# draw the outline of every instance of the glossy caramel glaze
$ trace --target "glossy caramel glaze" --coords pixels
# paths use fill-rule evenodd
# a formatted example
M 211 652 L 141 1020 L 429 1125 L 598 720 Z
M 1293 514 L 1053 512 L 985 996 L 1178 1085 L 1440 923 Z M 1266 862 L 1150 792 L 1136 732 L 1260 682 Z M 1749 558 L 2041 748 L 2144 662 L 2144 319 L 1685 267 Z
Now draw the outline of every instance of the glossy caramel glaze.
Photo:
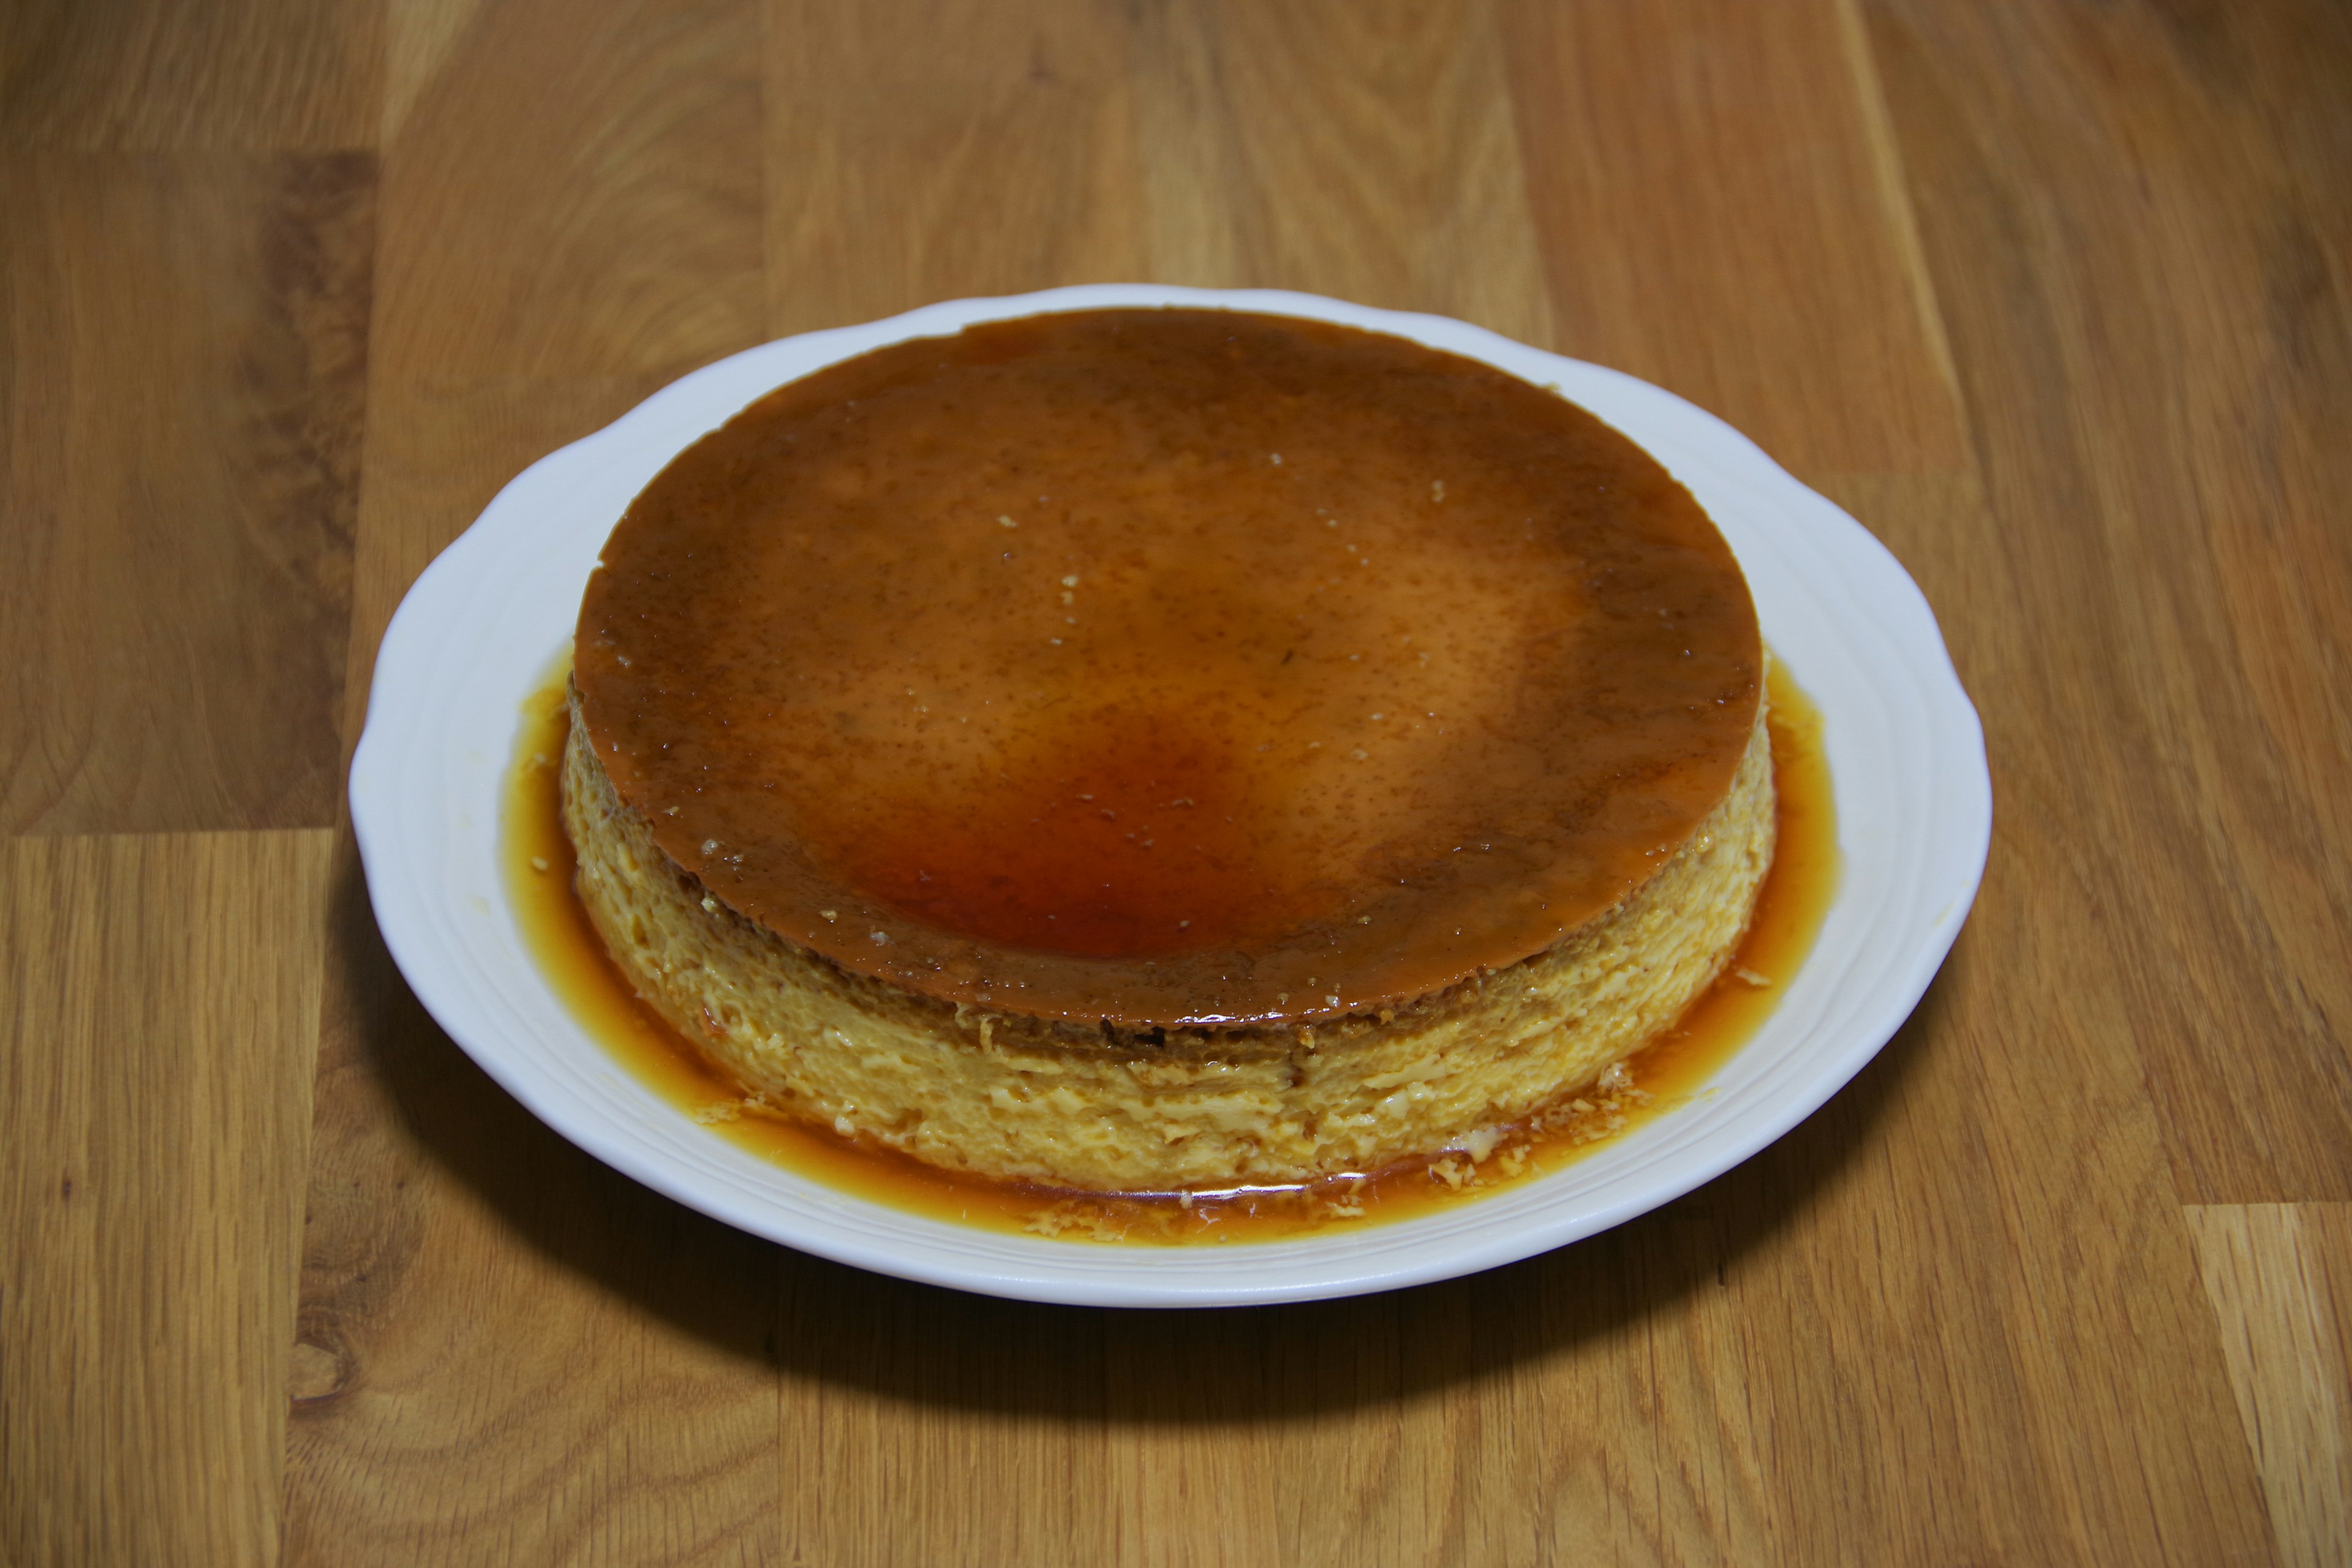
M 1751 601 L 1727 548 L 1688 493 L 1633 444 L 1579 407 L 1482 364 L 1351 328 L 1214 310 L 1116 310 L 1029 318 L 880 350 L 778 390 L 681 455 L 636 500 L 610 539 L 582 608 L 575 671 L 590 735 L 621 797 L 647 816 L 662 848 L 740 912 L 849 968 L 941 999 L 1005 1012 L 1131 1026 L 1308 1019 L 1401 1003 L 1538 952 L 1647 879 L 1724 795 L 1754 722 L 1762 658 Z

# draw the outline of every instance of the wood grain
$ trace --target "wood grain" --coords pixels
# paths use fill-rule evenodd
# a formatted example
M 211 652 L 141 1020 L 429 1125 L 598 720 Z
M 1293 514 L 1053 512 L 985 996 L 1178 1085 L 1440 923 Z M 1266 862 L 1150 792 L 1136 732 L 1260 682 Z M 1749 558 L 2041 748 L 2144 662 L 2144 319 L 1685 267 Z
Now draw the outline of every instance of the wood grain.
M 412 999 L 376 935 L 348 837 L 339 854 L 331 922 L 288 1440 L 286 1561 L 295 1563 L 568 1562 L 584 1560 L 691 1563 L 777 1561 L 777 1402 L 768 1358 L 776 1320 L 773 1249 L 642 1189 L 562 1142 L 474 1068 Z
M 2254 1454 L 2282 1563 L 2313 1567 L 2340 1562 L 2343 1546 L 2352 1542 L 2352 1369 L 2347 1330 L 2352 1315 L 2352 1205 L 2193 1205 L 2187 1210 L 2207 1293 L 2221 1331 L 2223 1349 L 2247 1441 Z
M 878 318 L 945 298 L 1012 293 L 1075 282 L 1117 280 L 1143 275 L 1144 258 L 1123 28 L 1116 7 L 1036 0 L 961 0 L 847 6 L 810 0 L 772 0 L 767 10 L 769 329 L 782 334 Z
M 1134 1540 L 1187 1542 L 1203 1561 L 1254 1563 L 1597 1561 L 1643 1563 L 2004 1561 L 2196 1561 L 2262 1533 L 2259 1506 L 2227 1424 L 2228 1392 L 2212 1360 L 2149 1364 L 2147 1343 L 2194 1344 L 2204 1331 L 2160 1156 L 2140 1158 L 2138 1227 L 2175 1226 L 2168 1249 L 2116 1226 L 2112 1212 L 2052 1224 L 2063 1166 L 1991 1152 L 1988 1087 L 1969 1047 L 1935 1048 L 1977 985 L 1998 985 L 1999 969 L 1961 954 L 1904 1037 L 1824 1112 L 1749 1165 L 1656 1215 L 1565 1252 L 1470 1280 L 1367 1302 L 1178 1322 L 1113 1321 L 1114 1446 Z M 2168 1278 L 2039 1302 L 2021 1281 L 2132 1268 L 2151 1248 Z M 2142 1477 L 2084 1459 L 2119 1409 L 2140 1463 L 2188 1494 L 2154 1509 Z M 2061 1354 L 2081 1405 L 2042 1400 Z M 1952 1312 L 1955 1300 L 2001 1302 L 1987 1313 Z
M 187 5 L 166 0 L 20 0 L 0 20 L 0 147 L 183 153 L 203 150 L 331 151 L 373 146 L 380 68 L 383 5 L 367 0 L 254 0 L 236 5 Z
M 401 6 L 393 13 L 390 54 L 398 65 L 395 136 L 386 143 L 378 311 L 372 347 L 377 386 L 659 374 L 666 379 L 762 339 L 760 24 L 751 0 L 644 1 L 584 8 L 558 0 L 499 0 L 476 5 Z
M 1505 29 L 1535 220 L 1547 265 L 1560 349 L 1658 381 L 1725 417 L 1798 471 L 1949 469 L 1966 458 L 1940 326 L 1921 276 L 1902 186 L 1891 178 L 1877 82 L 1834 0 L 1755 6 L 1734 0 L 1675 0 L 1662 7 L 1512 5 Z
M 2347 1558 L 2351 1320 L 2352 539 L 2335 516 L 2352 482 L 2352 16 L 2325 0 L 1981 7 L 1951 0 L 1251 5 L 1204 0 L 614 0 L 35 4 L 0 28 L 0 1561 L 1215 1563 L 2330 1563 Z M 1657 379 L 1723 414 L 1884 539 L 1925 588 L 1984 719 L 1998 800 L 1994 855 L 1971 922 L 1918 1012 L 1856 1081 L 1787 1137 L 1704 1190 L 1586 1243 L 1467 1280 L 1296 1309 L 1154 1314 L 1024 1307 L 870 1277 L 750 1240 L 648 1194 L 562 1143 L 480 1074 L 416 1005 L 377 936 L 337 795 L 383 626 L 414 577 L 514 473 L 695 365 L 763 338 L 963 296 L 1131 278 L 1300 288 L 1460 316 Z
M 907 1562 L 1080 1563 L 1132 1561 L 1115 1543 L 1111 1519 L 1118 1499 L 1101 1427 L 1105 1400 L 1102 1340 L 1108 1313 L 966 1298 L 787 1254 L 782 1258 L 782 1310 L 778 1327 L 782 1433 L 780 1447 L 786 1558 L 795 1563 L 877 1565 Z
M 2229 1430 L 2229 1384 L 2194 1314 L 2196 1267 L 2179 1213 L 2170 1150 L 2134 1043 L 2138 1007 L 2110 879 L 2078 828 L 2080 750 L 2056 744 L 2034 706 L 2049 685 L 2050 638 L 2028 639 L 1997 612 L 1943 617 L 1956 659 L 1982 704 L 1997 800 L 1994 854 L 1970 923 L 1937 987 L 1948 997 L 1945 1102 L 1895 1145 L 1905 1179 L 1832 1258 L 1899 1260 L 1913 1278 L 1906 1333 L 1858 1336 L 1889 1362 L 1916 1368 L 1925 1394 L 1900 1382 L 1899 1398 L 1922 1401 L 1928 1421 L 1875 1409 L 1862 1428 L 1906 1434 L 1900 1459 L 1926 1476 L 1976 1475 L 1979 1485 L 1916 1491 L 1906 1501 L 1897 1560 L 1938 1559 L 1956 1534 L 1981 1560 L 2216 1560 L 2267 1538 L 2266 1521 Z M 1940 606 L 2030 604 L 2042 566 L 2002 528 L 1973 478 L 1843 476 L 1824 487 L 1895 545 Z M 1948 1310 L 1950 1303 L 2000 1298 L 2005 1306 L 1985 1314 Z M 1857 1363 L 1837 1385 L 1867 1390 L 1876 1381 Z M 1823 1410 L 1845 1429 L 1858 1412 Z M 2113 1446 L 2128 1431 L 2129 1466 Z
M 549 1561 L 621 1550 L 624 1562 L 770 1561 L 778 1537 L 778 1397 L 771 1367 L 777 1286 L 772 1251 L 638 1189 L 558 1141 L 479 1073 L 418 1008 L 383 952 L 347 843 L 336 883 L 303 1267 L 287 1495 L 289 1562 L 414 1562 L 419 1540 L 447 1562 Z M 624 412 L 656 384 L 644 377 L 384 390 L 373 401 L 389 413 L 370 449 L 354 606 L 353 732 L 365 702 L 364 659 L 409 582 L 520 467 Z
M 532 1561 L 764 1562 L 780 1544 L 775 1254 L 615 1177 L 549 1133 L 481 1076 L 414 1005 L 374 931 L 348 847 L 337 887 L 306 1237 L 286 1506 L 291 1562 Z M 745 5 L 576 8 L 525 2 L 404 7 L 394 13 L 384 125 L 384 226 L 356 577 L 347 743 L 356 740 L 374 643 L 408 584 L 517 470 L 617 416 L 678 371 L 758 339 L 762 300 L 757 18 Z M 518 126 L 507 110 L 520 98 L 546 110 Z
M 2116 965 L 2116 1005 L 2095 1023 L 2105 1049 L 2135 1051 L 2160 1111 L 2179 1194 L 2199 1203 L 2352 1197 L 2352 1071 L 2338 1021 L 2352 1015 L 2352 863 L 2344 855 L 2352 712 L 2341 683 L 2352 605 L 2352 539 L 2333 519 L 2352 453 L 2342 435 L 2352 392 L 2352 330 L 2338 274 L 2318 240 L 2341 208 L 2346 169 L 2283 159 L 2276 121 L 2342 137 L 2342 96 L 2287 100 L 2274 89 L 2311 75 L 2254 66 L 2287 45 L 2267 41 L 2282 23 L 2311 54 L 2352 60 L 2341 9 L 2287 5 L 2204 11 L 2195 26 L 2159 6 L 2089 13 L 1894 4 L 1873 8 L 1872 31 L 1958 363 L 2013 599 L 1980 612 L 2032 658 L 1985 695 L 2024 806 L 2011 824 L 2064 826 L 2047 868 L 2082 891 L 2073 951 L 2091 966 Z
M 311 831 L 0 841 L 0 1089 L 10 1157 L 0 1170 L 0 1558 L 12 1563 L 267 1563 L 276 1560 L 286 1374 L 331 833 Z
M 0 250 L 0 553 L 10 605 L 0 629 L 0 829 L 63 832 L 323 826 L 332 824 L 369 310 L 374 165 L 369 155 L 158 158 L 0 154 L 0 207 L 14 217 Z
M 1199 286 L 1295 288 L 1378 306 L 1447 313 L 1538 344 L 1554 335 L 1508 93 L 1504 39 L 1491 5 L 1433 7 L 1380 3 L 1224 6 L 1184 3 L 1137 7 L 1129 49 L 1151 278 Z
M 376 647 L 400 601 L 424 568 L 476 520 L 506 482 L 534 460 L 607 426 L 658 388 L 665 378 L 642 374 L 452 385 L 380 385 L 370 400 L 383 416 L 373 421 L 353 574 L 343 733 L 346 761 L 363 726 Z M 551 645 L 550 660 L 563 650 Z

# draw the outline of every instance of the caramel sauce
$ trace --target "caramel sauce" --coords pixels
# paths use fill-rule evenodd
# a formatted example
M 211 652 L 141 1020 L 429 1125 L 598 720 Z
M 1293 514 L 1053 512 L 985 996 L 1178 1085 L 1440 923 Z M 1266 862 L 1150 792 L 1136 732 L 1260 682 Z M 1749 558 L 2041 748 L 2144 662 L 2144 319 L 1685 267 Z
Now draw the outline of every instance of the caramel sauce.
M 738 913 L 845 968 L 940 1000 L 1091 1025 L 1162 1026 L 1310 1021 L 1403 1002 L 1539 952 L 1644 880 L 1724 795 L 1751 734 L 1763 656 L 1745 579 L 1698 503 L 1652 457 L 1588 411 L 1484 363 L 1356 329 L 1240 311 L 1092 310 L 991 323 L 874 351 L 772 392 L 681 454 L 631 503 L 585 592 L 575 647 L 583 719 L 612 784 L 671 858 Z
M 502 805 L 503 867 L 512 904 L 530 952 L 583 1030 L 664 1100 L 741 1148 L 860 1198 L 934 1218 L 1011 1233 L 1141 1244 L 1267 1242 L 1346 1226 L 1402 1220 L 1556 1171 L 1603 1142 L 1691 1101 L 1725 1060 L 1755 1033 L 1807 957 L 1834 893 L 1840 874 L 1832 787 L 1818 712 L 1778 665 L 1769 669 L 1769 721 L 1778 797 L 1779 846 L 1748 934 L 1725 974 L 1667 1034 L 1626 1062 L 1631 1085 L 1612 1092 L 1592 1091 L 1511 1131 L 1483 1162 L 1456 1153 L 1297 1187 L 1242 1189 L 1224 1194 L 1097 1194 L 989 1181 L 938 1170 L 872 1143 L 745 1108 L 740 1089 L 639 1001 L 604 952 L 572 888 L 576 861 L 560 819 L 558 773 L 568 728 L 562 668 L 527 702 Z

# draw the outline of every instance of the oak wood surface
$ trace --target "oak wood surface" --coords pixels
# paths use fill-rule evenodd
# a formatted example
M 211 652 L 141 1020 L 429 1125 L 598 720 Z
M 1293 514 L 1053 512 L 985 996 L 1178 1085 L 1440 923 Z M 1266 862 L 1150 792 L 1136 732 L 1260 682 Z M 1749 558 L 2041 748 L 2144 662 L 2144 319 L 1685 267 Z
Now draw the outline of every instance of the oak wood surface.
M 0 555 L 10 602 L 0 626 L 0 826 L 15 832 L 119 832 L 332 826 L 340 791 L 338 745 L 364 392 L 375 168 L 372 155 L 26 153 L 0 149 L 0 201 L 11 216 L 11 240 L 0 252 L 0 489 L 8 519 Z
M 0 1335 L 0 1464 L 8 1505 L 0 1514 L 0 1551 L 10 1563 L 255 1562 L 274 1548 L 287 1413 L 278 1397 L 291 1348 L 303 1162 L 331 831 L 18 838 L 0 848 L 0 1089 L 9 1108 L 9 1173 L 0 1206 L 7 1272 Z
M 68 5 L 0 5 L 0 1563 L 2338 1563 L 2352 1557 L 2352 16 L 2326 0 L 1983 6 L 1945 0 L 1211 4 L 1211 0 L 411 0 Z M 379 637 L 405 587 L 513 474 L 695 366 L 761 340 L 954 297 L 1126 278 L 1307 289 L 1454 316 L 1647 376 L 1722 414 L 1885 541 L 1926 590 L 1985 721 L 1998 802 L 1993 855 L 1972 921 L 1917 1012 L 1860 1079 L 1783 1141 L 1699 1193 L 1577 1247 L 1466 1280 L 1301 1308 L 1151 1315 L 1007 1304 L 864 1275 L 744 1237 L 630 1184 L 532 1121 L 434 1026 L 383 951 L 338 799 Z
M 2221 1327 L 2225 1358 L 2284 1563 L 2318 1564 L 2339 1559 L 2341 1543 L 2352 1537 L 2352 1412 L 2340 1401 L 2315 1400 L 2311 1390 L 2346 1387 L 2352 1321 L 2352 1205 L 2192 1205 L 2188 1212 L 2207 1291 Z

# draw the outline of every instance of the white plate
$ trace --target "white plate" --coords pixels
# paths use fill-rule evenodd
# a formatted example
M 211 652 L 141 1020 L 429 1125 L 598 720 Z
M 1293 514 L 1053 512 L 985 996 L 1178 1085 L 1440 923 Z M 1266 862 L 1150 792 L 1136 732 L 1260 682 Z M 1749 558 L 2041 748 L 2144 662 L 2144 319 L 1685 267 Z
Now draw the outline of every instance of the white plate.
M 1943 960 L 1971 903 L 1990 844 L 1990 793 L 1979 727 L 1922 595 L 1895 559 L 1857 524 L 1717 419 L 1655 386 L 1442 318 L 1382 311 L 1295 293 L 1101 285 L 931 306 L 884 321 L 778 341 L 714 363 L 663 390 L 609 427 L 548 457 L 517 478 L 416 582 L 386 631 L 351 782 L 353 819 L 382 933 L 416 995 L 490 1076 L 551 1126 L 610 1165 L 707 1215 L 802 1250 L 887 1274 L 995 1295 L 1075 1304 L 1167 1307 L 1295 1301 L 1374 1291 L 1458 1276 L 1529 1257 L 1608 1228 L 1697 1187 L 1779 1138 L 1855 1075 L 1906 1018 Z M 775 1165 L 699 1127 L 636 1079 L 585 1035 L 530 958 L 501 881 L 498 844 L 501 782 L 518 735 L 520 708 L 572 630 L 585 579 L 625 504 L 680 450 L 762 393 L 844 357 L 986 320 L 1106 306 L 1213 306 L 1346 322 L 1470 356 L 1557 389 L 1641 443 L 1687 485 L 1722 529 L 1748 574 L 1767 639 L 1823 714 L 1844 873 L 1812 952 L 1759 1034 L 1721 1068 L 1706 1093 L 1554 1173 L 1409 1221 L 1283 1241 L 1168 1248 L 1049 1241 L 971 1229 L 876 1205 Z

